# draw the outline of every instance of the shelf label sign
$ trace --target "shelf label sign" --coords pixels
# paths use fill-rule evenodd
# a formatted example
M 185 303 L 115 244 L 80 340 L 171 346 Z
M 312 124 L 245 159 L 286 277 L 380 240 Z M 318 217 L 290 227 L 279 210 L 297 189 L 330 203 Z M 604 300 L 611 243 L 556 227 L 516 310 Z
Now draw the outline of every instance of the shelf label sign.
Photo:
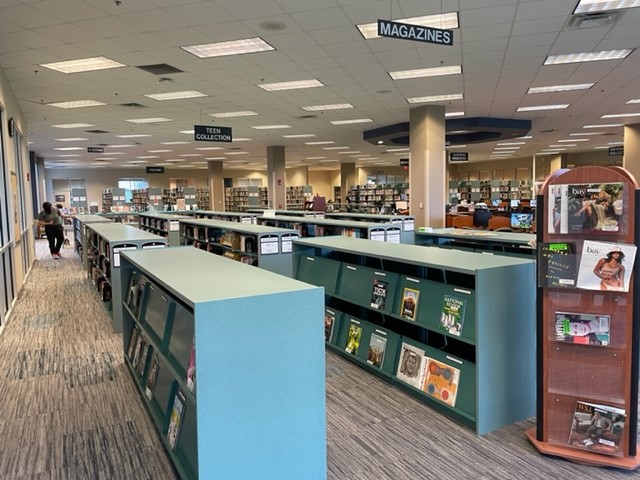
M 609 147 L 608 152 L 608 156 L 622 156 L 624 153 L 624 147 L 622 146 L 612 146 L 614 147 Z
M 224 142 L 232 142 L 232 128 L 230 127 L 199 125 L 194 125 L 194 135 L 195 141 Z
M 403 23 L 378 19 L 378 35 L 384 37 L 429 43 L 435 44 L 453 46 L 453 31 L 417 25 Z

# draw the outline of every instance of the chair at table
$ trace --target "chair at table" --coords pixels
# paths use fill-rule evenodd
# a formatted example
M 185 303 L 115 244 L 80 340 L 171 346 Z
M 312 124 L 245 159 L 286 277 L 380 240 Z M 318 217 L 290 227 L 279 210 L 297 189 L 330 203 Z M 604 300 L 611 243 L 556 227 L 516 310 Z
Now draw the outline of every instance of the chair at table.
M 511 228 L 511 223 L 510 218 L 505 216 L 495 216 L 489 219 L 488 226 L 489 230 L 496 230 L 500 228 Z
M 452 226 L 455 228 L 462 228 L 466 227 L 471 228 L 473 227 L 473 216 L 469 215 L 459 215 L 461 216 L 457 216 L 452 219 Z

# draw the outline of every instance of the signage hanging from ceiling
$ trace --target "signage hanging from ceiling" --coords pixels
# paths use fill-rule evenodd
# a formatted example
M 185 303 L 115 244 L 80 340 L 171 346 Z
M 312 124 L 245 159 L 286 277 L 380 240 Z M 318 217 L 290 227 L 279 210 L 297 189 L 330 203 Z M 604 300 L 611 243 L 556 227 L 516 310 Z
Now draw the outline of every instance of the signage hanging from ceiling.
M 165 171 L 164 166 L 146 166 L 146 173 L 151 174 L 161 174 L 165 173 Z
M 401 158 L 400 161 L 400 166 L 408 166 L 409 164 L 409 158 Z
M 622 156 L 624 153 L 624 147 L 622 146 L 612 146 L 614 147 L 609 147 L 608 152 L 608 156 Z
M 468 162 L 468 152 L 450 152 L 449 155 L 449 163 L 457 163 Z
M 90 153 L 104 153 L 104 147 L 87 147 L 87 152 Z
M 195 141 L 222 142 L 232 142 L 232 128 L 230 127 L 211 126 L 203 125 L 194 125 L 194 135 Z
M 423 26 L 419 25 L 415 25 L 378 19 L 378 36 L 385 37 L 436 44 L 453 46 L 453 31 Z

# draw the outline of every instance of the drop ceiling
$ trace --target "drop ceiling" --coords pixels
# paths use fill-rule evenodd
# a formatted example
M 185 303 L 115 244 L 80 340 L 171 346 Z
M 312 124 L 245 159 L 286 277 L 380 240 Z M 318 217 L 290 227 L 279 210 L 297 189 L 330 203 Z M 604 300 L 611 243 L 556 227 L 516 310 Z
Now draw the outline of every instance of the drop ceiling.
M 464 112 L 464 116 L 532 120 L 532 131 L 513 150 L 510 157 L 530 157 L 554 150 L 560 153 L 597 152 L 623 141 L 623 127 L 583 128 L 589 125 L 631 124 L 640 120 L 633 116 L 602 119 L 601 115 L 639 113 L 640 105 L 626 103 L 640 97 L 640 52 L 634 49 L 625 59 L 543 66 L 548 55 L 636 48 L 640 42 L 640 8 L 629 8 L 604 16 L 573 16 L 577 0 L 389 0 L 118 0 L 0 0 L 0 67 L 10 83 L 27 120 L 30 149 L 45 160 L 48 168 L 97 168 L 162 164 L 169 168 L 205 168 L 209 159 L 222 159 L 225 168 L 266 169 L 266 147 L 272 145 L 285 145 L 287 167 L 307 165 L 312 169 L 338 169 L 340 163 L 354 162 L 358 165 L 396 165 L 408 153 L 362 140 L 365 130 L 408 121 L 410 108 L 430 104 L 409 105 L 407 98 L 462 93 L 463 99 L 443 102 L 447 113 Z M 458 11 L 460 27 L 454 30 L 453 47 L 386 38 L 363 39 L 356 24 L 436 14 Z M 180 47 L 260 37 L 275 50 L 236 56 L 199 58 Z M 126 66 L 91 72 L 65 74 L 46 68 L 42 64 L 103 56 Z M 195 124 L 232 127 L 234 143 L 195 142 L 192 131 Z M 463 73 L 438 77 L 393 80 L 388 72 L 460 65 Z M 505 147 L 489 142 L 456 148 L 469 152 L 471 162 L 488 160 Z M 259 84 L 317 79 L 325 86 L 298 90 L 266 91 Z M 589 90 L 527 94 L 530 87 L 593 83 Z M 160 101 L 146 96 L 181 91 L 196 91 L 206 95 L 196 98 Z M 62 109 L 47 104 L 90 99 L 105 104 L 94 107 Z M 568 104 L 567 109 L 517 112 L 519 107 Z M 349 103 L 354 108 L 307 111 L 303 107 Z M 128 120 L 163 117 L 171 121 L 139 125 Z M 371 119 L 368 123 L 333 125 L 334 120 Z M 63 129 L 51 126 L 74 123 L 92 126 Z M 104 146 L 104 154 L 87 153 L 87 147 Z M 235 117 L 230 113 L 250 110 L 258 115 Z M 255 129 L 271 125 L 285 125 L 289 128 Z

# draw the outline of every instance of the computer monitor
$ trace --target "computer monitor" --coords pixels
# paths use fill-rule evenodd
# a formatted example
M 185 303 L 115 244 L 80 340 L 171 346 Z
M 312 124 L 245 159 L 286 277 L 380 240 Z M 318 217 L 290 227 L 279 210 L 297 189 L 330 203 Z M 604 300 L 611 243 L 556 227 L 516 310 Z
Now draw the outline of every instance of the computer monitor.
M 530 207 L 532 208 L 536 208 L 537 206 L 537 199 L 531 199 L 530 202 Z
M 510 207 L 513 209 L 517 209 L 518 208 L 520 204 L 520 200 L 516 199 L 511 199 L 510 203 Z
M 532 224 L 535 216 L 531 213 L 511 213 L 511 227 L 516 229 L 520 229 L 529 230 L 532 228 Z
M 475 227 L 488 228 L 488 224 L 491 217 L 492 219 L 492 212 L 486 208 L 481 208 L 479 209 L 475 209 L 473 215 L 473 224 Z
M 500 199 L 493 199 L 492 202 L 492 206 L 494 207 L 498 207 L 500 205 L 501 201 Z

